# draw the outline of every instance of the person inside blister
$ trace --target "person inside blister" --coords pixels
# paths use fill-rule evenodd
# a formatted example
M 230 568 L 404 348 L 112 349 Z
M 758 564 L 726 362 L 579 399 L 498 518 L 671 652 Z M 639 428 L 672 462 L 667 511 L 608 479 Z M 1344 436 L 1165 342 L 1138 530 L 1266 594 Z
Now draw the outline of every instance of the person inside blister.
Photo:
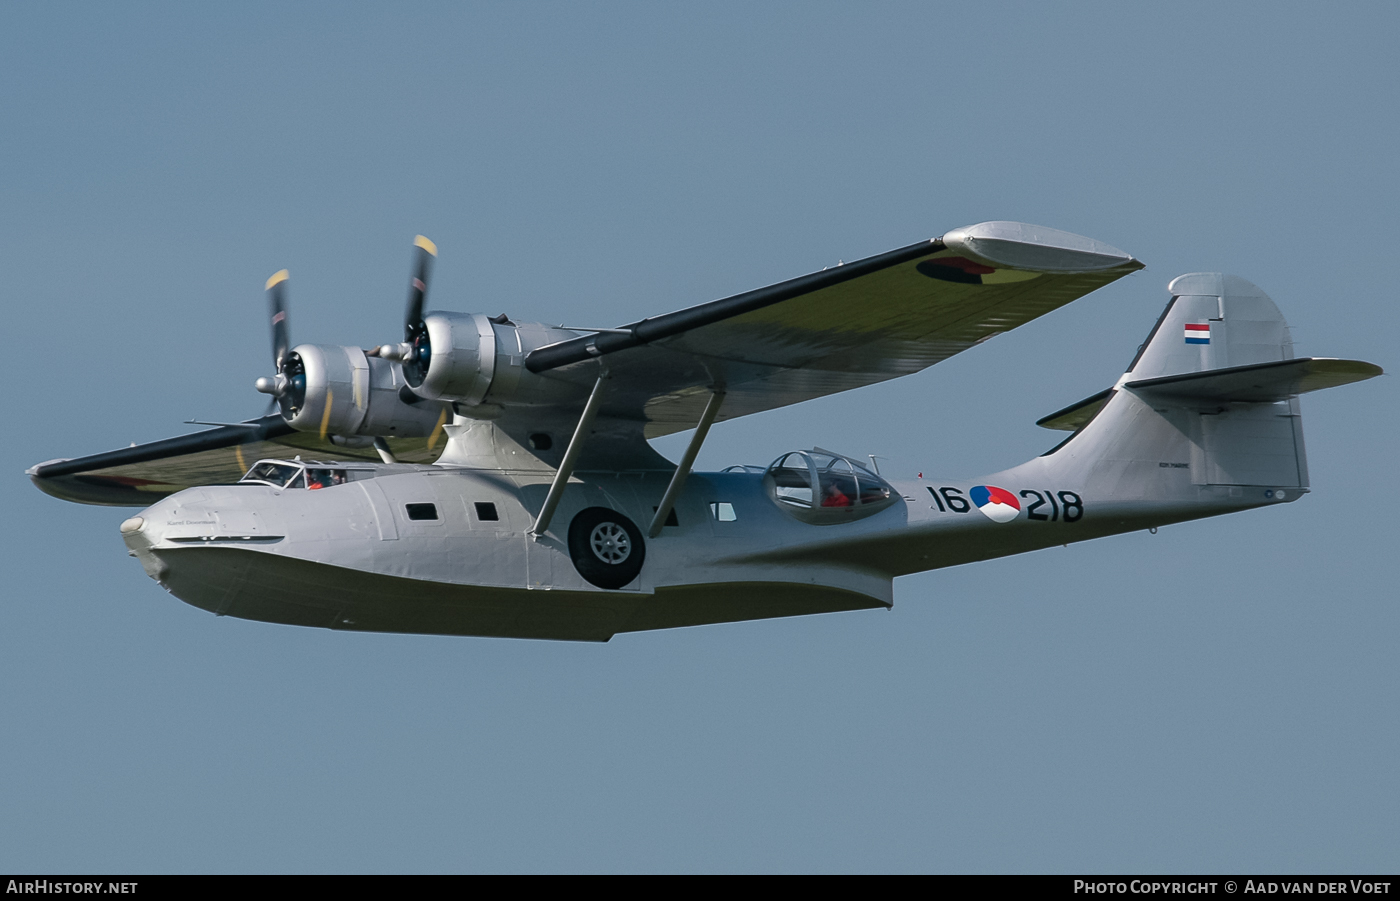
M 852 501 L 850 497 L 840 490 L 839 486 L 834 483 L 830 483 L 827 487 L 821 503 L 821 507 L 847 507 L 852 506 Z

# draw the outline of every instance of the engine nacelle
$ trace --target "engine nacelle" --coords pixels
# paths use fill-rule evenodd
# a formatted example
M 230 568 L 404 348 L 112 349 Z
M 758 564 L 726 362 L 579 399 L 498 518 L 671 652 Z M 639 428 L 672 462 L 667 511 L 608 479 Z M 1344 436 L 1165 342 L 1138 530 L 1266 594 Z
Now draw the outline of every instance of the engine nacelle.
M 497 322 L 483 315 L 435 312 L 424 317 L 423 328 L 411 344 L 389 345 L 380 354 L 404 359 L 403 374 L 413 393 L 427 400 L 451 402 L 465 408 L 487 405 L 544 404 L 572 401 L 579 390 L 575 385 L 531 373 L 524 365 L 524 356 L 534 348 L 580 336 L 579 332 L 532 323 Z
M 404 360 L 404 375 L 411 389 L 422 398 L 455 401 L 471 406 L 480 405 L 491 387 L 496 371 L 497 343 L 494 324 L 483 314 L 434 313 L 425 317 L 423 323 L 426 334 L 426 344 L 421 338 L 415 345 L 413 358 Z
M 390 361 L 368 356 L 360 347 L 324 345 L 299 345 L 292 350 L 284 367 L 289 382 L 282 400 L 283 417 L 294 429 L 343 436 L 426 437 L 439 425 L 444 409 L 441 404 L 426 402 L 407 404 L 399 396 L 405 385 L 401 368 Z

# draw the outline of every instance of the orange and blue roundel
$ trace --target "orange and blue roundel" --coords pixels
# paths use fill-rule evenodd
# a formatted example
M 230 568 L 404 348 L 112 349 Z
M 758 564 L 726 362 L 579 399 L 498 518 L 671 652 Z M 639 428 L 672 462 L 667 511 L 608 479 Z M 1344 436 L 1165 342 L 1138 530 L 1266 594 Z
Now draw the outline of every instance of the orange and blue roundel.
M 1003 523 L 1011 521 L 1019 515 L 1021 507 L 1015 496 L 1007 490 L 993 486 L 973 486 L 969 492 L 970 498 L 980 511 L 996 522 Z

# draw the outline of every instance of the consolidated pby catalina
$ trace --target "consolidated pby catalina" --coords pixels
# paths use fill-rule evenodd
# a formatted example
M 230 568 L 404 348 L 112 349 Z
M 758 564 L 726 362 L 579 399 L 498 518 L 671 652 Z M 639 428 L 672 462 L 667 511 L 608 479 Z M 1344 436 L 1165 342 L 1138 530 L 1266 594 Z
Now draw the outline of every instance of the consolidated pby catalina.
M 123 540 L 149 576 L 177 598 L 221 616 L 348 630 L 606 641 L 616 633 L 891 606 L 896 576 L 1296 500 L 1309 491 L 1298 395 L 1382 374 L 1373 363 L 1294 355 L 1286 321 L 1264 291 L 1232 275 L 1193 272 L 1170 282 L 1168 304 L 1124 374 L 1109 388 L 1038 421 L 1069 436 L 1030 462 L 977 479 L 888 480 L 874 462 L 820 448 L 787 451 L 769 465 L 691 472 L 712 424 L 921 371 L 1142 268 L 1133 256 L 1090 238 L 1016 222 L 988 222 L 760 289 L 610 329 L 568 328 L 481 314 L 424 311 L 435 246 L 418 237 L 402 342 L 370 348 L 289 343 L 285 270 L 267 281 L 275 374 L 256 383 L 277 407 L 261 418 L 106 453 L 39 464 L 27 472 L 42 491 L 75 502 L 147 508 L 119 525 Z M 694 433 L 677 464 L 656 453 L 647 440 L 688 429 Z

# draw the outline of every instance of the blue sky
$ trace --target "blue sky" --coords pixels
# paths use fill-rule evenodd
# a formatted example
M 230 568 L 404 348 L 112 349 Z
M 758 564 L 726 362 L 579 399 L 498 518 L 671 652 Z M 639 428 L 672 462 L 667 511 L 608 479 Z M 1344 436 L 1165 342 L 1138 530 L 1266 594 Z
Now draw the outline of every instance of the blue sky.
M 1135 253 L 1149 268 L 1026 327 L 907 379 L 715 427 L 698 464 L 763 463 L 798 445 L 887 455 L 886 472 L 974 476 L 1021 462 L 1059 440 L 1033 421 L 1112 383 L 1153 324 L 1175 274 L 1223 269 L 1260 284 L 1288 316 L 1300 354 L 1358 357 L 1396 368 L 1397 14 L 1392 5 L 870 4 L 7 4 L 0 12 L 0 266 L 7 292 L 12 388 L 6 394 L 4 592 L 0 631 L 0 868 L 39 871 L 1381 871 L 1395 868 L 1400 805 L 1395 515 L 1388 506 L 1400 439 L 1391 377 L 1303 399 L 1314 494 L 1297 504 L 900 579 L 893 610 L 624 636 L 604 645 L 343 634 L 215 618 L 166 596 L 124 553 L 116 528 L 126 511 L 62 504 L 35 491 L 21 472 L 34 463 L 182 433 L 182 419 L 243 419 L 263 409 L 250 383 L 269 367 L 261 284 L 275 269 L 291 268 L 292 340 L 370 345 L 396 339 L 414 233 L 439 244 L 432 306 L 605 326 L 702 302 L 990 219 L 1021 219 L 1086 234 Z M 674 459 L 686 436 L 657 442 Z

